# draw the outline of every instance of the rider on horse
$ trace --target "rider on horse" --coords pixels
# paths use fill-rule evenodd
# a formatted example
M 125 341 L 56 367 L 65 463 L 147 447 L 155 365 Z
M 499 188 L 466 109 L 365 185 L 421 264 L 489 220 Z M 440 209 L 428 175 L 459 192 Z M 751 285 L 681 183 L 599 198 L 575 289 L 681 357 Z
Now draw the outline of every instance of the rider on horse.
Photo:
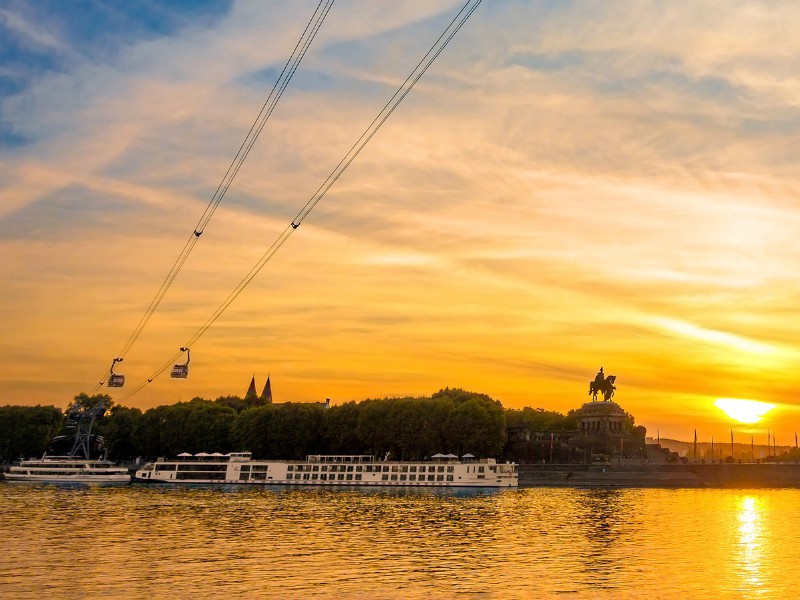
M 605 401 L 609 401 L 613 396 L 616 389 L 614 384 L 616 378 L 613 374 L 605 378 L 602 366 L 592 382 L 590 382 L 589 393 L 593 397 L 593 401 L 597 399 L 597 394 L 602 391 Z
M 599 371 L 596 375 L 595 379 L 594 380 L 595 386 L 597 389 L 601 389 L 604 383 L 605 379 L 602 365 Z

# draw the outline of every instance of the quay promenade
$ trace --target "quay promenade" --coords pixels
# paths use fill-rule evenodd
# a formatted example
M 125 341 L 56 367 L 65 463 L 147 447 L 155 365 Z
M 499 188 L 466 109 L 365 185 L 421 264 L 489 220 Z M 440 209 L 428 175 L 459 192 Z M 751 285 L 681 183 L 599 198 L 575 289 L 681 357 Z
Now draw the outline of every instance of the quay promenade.
M 519 487 L 731 487 L 735 488 L 758 487 L 800 487 L 800 463 L 762 464 L 748 463 L 738 464 L 710 463 L 668 464 L 616 463 L 606 464 L 524 464 L 519 466 Z

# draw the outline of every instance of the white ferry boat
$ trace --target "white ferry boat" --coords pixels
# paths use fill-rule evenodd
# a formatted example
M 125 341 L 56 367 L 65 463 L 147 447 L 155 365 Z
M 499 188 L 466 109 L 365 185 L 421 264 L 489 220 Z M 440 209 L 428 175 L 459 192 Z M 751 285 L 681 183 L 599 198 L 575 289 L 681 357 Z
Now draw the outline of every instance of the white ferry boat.
M 134 481 L 142 483 L 280 485 L 313 486 L 401 486 L 434 487 L 518 487 L 517 465 L 513 463 L 499 463 L 492 459 L 477 460 L 469 457 L 460 460 L 454 455 L 435 455 L 431 461 L 395 461 L 381 460 L 369 455 L 309 455 L 305 461 L 291 460 L 253 460 L 250 452 L 238 452 L 227 454 L 184 454 L 175 459 L 159 459 L 155 462 L 146 464 L 135 473 Z
M 106 460 L 95 460 L 66 456 L 46 456 L 40 459 L 22 460 L 19 465 L 11 466 L 8 472 L 4 474 L 5 479 L 11 481 L 61 483 L 128 483 L 131 479 L 128 470 L 124 467 L 117 466 Z
M 96 419 L 104 415 L 108 399 L 103 398 L 91 407 L 80 406 L 77 397 L 67 410 L 66 430 L 74 430 L 74 434 L 57 436 L 51 439 L 42 458 L 22 460 L 19 465 L 14 465 L 3 475 L 7 481 L 65 483 L 128 483 L 131 479 L 128 470 L 105 459 L 104 445 L 102 437 L 91 433 Z

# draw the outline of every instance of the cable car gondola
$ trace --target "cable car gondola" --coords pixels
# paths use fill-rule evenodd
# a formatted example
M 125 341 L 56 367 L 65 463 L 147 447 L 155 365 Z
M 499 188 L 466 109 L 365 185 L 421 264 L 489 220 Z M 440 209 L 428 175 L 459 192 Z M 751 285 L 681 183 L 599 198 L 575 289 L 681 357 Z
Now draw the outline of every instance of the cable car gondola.
M 188 377 L 190 354 L 189 348 L 183 347 L 179 350 L 187 352 L 187 359 L 186 363 L 182 364 L 175 364 L 172 369 L 170 374 L 171 378 L 180 379 L 184 379 Z
M 125 378 L 123 374 L 114 374 L 114 368 L 117 362 L 121 362 L 124 360 L 121 358 L 115 358 L 112 363 L 112 364 L 107 382 L 107 386 L 110 388 L 120 388 L 124 386 Z

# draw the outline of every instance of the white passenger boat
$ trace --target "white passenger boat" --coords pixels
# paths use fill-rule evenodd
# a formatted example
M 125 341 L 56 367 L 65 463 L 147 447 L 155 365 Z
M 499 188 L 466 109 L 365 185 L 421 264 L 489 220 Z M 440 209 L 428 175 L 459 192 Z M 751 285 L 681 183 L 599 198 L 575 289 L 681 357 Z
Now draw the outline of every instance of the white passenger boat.
M 128 483 L 131 479 L 128 470 L 124 467 L 117 466 L 106 460 L 95 460 L 66 456 L 46 456 L 40 459 L 22 460 L 19 465 L 11 466 L 8 472 L 4 474 L 5 480 L 12 481 L 62 483 Z
M 184 454 L 175 459 L 161 459 L 145 465 L 135 473 L 134 481 L 146 483 L 178 483 L 317 486 L 405 486 L 430 487 L 518 487 L 517 465 L 513 463 L 499 463 L 492 459 L 460 459 L 449 454 L 429 461 L 395 461 L 381 460 L 369 455 L 309 455 L 305 461 L 291 460 L 253 460 L 250 452 L 237 452 L 225 455 L 200 453 L 195 455 Z
M 80 406 L 77 398 L 68 408 L 65 428 L 75 433 L 51 438 L 43 458 L 22 460 L 19 465 L 14 465 L 3 475 L 7 481 L 65 483 L 129 483 L 131 478 L 127 468 L 119 466 L 105 459 L 104 443 L 102 437 L 91 433 L 96 419 L 103 416 L 106 409 L 107 399 L 103 398 L 91 407 Z

